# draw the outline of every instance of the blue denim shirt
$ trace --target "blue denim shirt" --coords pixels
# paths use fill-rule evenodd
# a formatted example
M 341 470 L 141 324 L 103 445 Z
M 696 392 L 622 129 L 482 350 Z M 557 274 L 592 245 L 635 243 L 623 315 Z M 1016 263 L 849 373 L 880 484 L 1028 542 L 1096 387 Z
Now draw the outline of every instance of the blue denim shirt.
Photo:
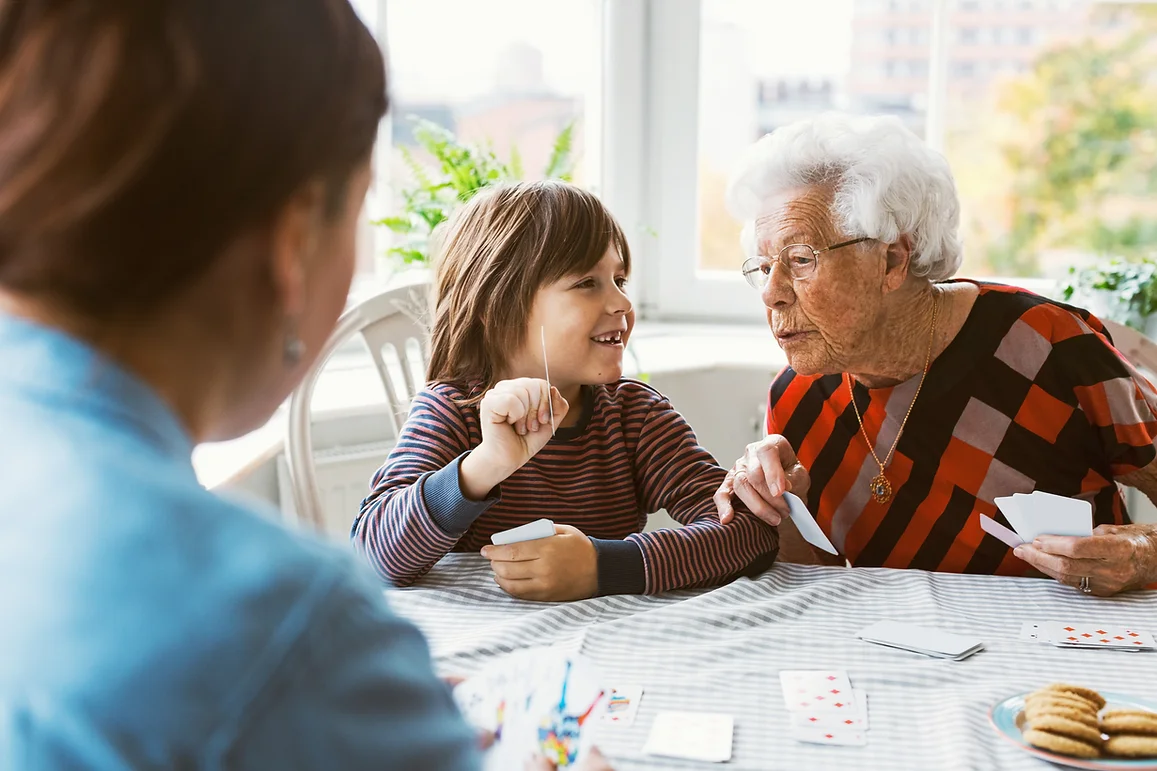
M 342 551 L 289 531 L 265 513 L 209 493 L 199 485 L 190 464 L 191 441 L 170 411 L 145 385 L 76 339 L 0 314 L 0 769 L 472 769 L 479 766 L 472 736 L 431 667 L 427 646 L 416 628 L 389 612 L 379 584 Z

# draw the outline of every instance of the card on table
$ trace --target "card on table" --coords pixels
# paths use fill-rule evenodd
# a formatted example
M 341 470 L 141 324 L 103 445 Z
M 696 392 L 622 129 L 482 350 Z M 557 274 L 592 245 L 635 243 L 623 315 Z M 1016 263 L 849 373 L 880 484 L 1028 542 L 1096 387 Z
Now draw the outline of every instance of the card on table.
M 859 631 L 856 636 L 865 641 L 906 650 L 935 657 L 962 660 L 985 648 L 982 640 L 973 637 L 916 625 L 884 620 Z
M 793 726 L 791 733 L 792 738 L 800 742 L 840 746 L 867 746 L 867 735 L 861 730 L 823 729 L 813 728 L 797 728 Z
M 1101 625 L 1085 622 L 1047 622 L 1045 627 L 1052 642 L 1058 646 L 1139 650 L 1157 648 L 1152 634 L 1131 630 L 1121 626 Z
M 1022 626 L 1019 636 L 1021 640 L 1047 643 L 1066 648 L 1093 648 L 1136 651 L 1146 651 L 1157 650 L 1157 642 L 1152 634 L 1112 625 L 1096 625 L 1085 622 L 1025 622 Z
M 491 536 L 492 544 L 498 546 L 540 539 L 555 535 L 555 529 L 553 521 L 543 518 L 508 530 L 497 533 Z
M 838 551 L 834 546 L 820 527 L 802 500 L 798 496 L 786 491 L 783 496 L 789 506 L 790 516 L 801 536 L 809 543 L 833 555 L 837 555 Z
M 784 696 L 785 705 L 789 711 L 816 711 L 846 713 L 859 712 L 859 706 L 846 672 L 839 670 L 782 670 L 780 674 L 781 685 Z
M 853 688 L 857 710 L 851 713 L 843 714 L 837 711 L 825 710 L 809 710 L 805 709 L 793 710 L 789 712 L 790 724 L 793 729 L 810 729 L 830 731 L 867 731 L 869 727 L 868 712 L 865 708 L 866 700 L 863 693 Z
M 606 709 L 601 718 L 602 722 L 618 724 L 628 727 L 633 724 L 638 712 L 640 703 L 643 693 L 643 688 L 635 686 L 617 686 L 612 691 Z
M 722 763 L 731 760 L 734 723 L 732 716 L 714 713 L 663 712 L 656 716 L 643 749 L 644 754 L 667 757 Z

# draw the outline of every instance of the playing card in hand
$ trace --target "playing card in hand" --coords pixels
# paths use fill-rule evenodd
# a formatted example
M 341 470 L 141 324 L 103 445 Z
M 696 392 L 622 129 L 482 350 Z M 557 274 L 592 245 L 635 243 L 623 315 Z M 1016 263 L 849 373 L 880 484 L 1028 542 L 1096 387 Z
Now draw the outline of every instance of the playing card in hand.
M 571 768 L 585 757 L 592 745 L 588 724 L 601 717 L 608 693 L 592 664 L 580 656 L 544 649 L 516 653 L 486 668 L 482 673 L 460 684 L 455 690 L 455 698 L 470 724 L 494 734 L 495 740 L 485 759 L 486 771 L 522 768 L 528 757 L 542 754 L 560 769 Z

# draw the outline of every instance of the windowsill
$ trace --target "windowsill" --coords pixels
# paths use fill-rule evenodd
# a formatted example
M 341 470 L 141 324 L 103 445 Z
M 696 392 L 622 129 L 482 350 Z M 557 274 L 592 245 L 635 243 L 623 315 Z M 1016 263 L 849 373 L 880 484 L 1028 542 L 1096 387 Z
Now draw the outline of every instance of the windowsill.
M 778 371 L 787 361 L 765 324 L 730 324 L 656 323 L 640 322 L 633 333 L 624 368 L 628 376 L 709 369 L 720 367 L 766 367 L 769 374 Z M 193 451 L 193 465 L 202 484 L 211 489 L 229 485 L 277 456 L 284 448 L 287 425 L 287 407 L 283 405 L 263 427 L 234 440 L 201 445 Z M 315 420 L 381 413 L 384 409 L 384 394 L 380 380 L 367 354 L 338 352 L 331 360 L 316 386 L 313 405 Z

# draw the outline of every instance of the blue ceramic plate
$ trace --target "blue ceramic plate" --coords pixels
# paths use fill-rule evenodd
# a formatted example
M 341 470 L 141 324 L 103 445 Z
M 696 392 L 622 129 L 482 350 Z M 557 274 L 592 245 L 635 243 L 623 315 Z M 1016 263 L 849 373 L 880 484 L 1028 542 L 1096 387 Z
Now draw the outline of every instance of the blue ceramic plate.
M 1073 768 L 1095 771 L 1117 771 L 1127 769 L 1131 771 L 1157 771 L 1157 757 L 1144 759 L 1113 759 L 1105 758 L 1094 760 L 1080 759 L 1054 753 L 1031 746 L 1022 737 L 1024 699 L 1029 693 L 1023 693 L 1004 700 L 993 706 L 989 715 L 991 724 L 1001 736 L 1023 751 L 1057 764 Z M 1107 702 L 1107 708 L 1121 708 L 1142 709 L 1157 712 L 1157 701 L 1111 692 L 1100 692 Z

